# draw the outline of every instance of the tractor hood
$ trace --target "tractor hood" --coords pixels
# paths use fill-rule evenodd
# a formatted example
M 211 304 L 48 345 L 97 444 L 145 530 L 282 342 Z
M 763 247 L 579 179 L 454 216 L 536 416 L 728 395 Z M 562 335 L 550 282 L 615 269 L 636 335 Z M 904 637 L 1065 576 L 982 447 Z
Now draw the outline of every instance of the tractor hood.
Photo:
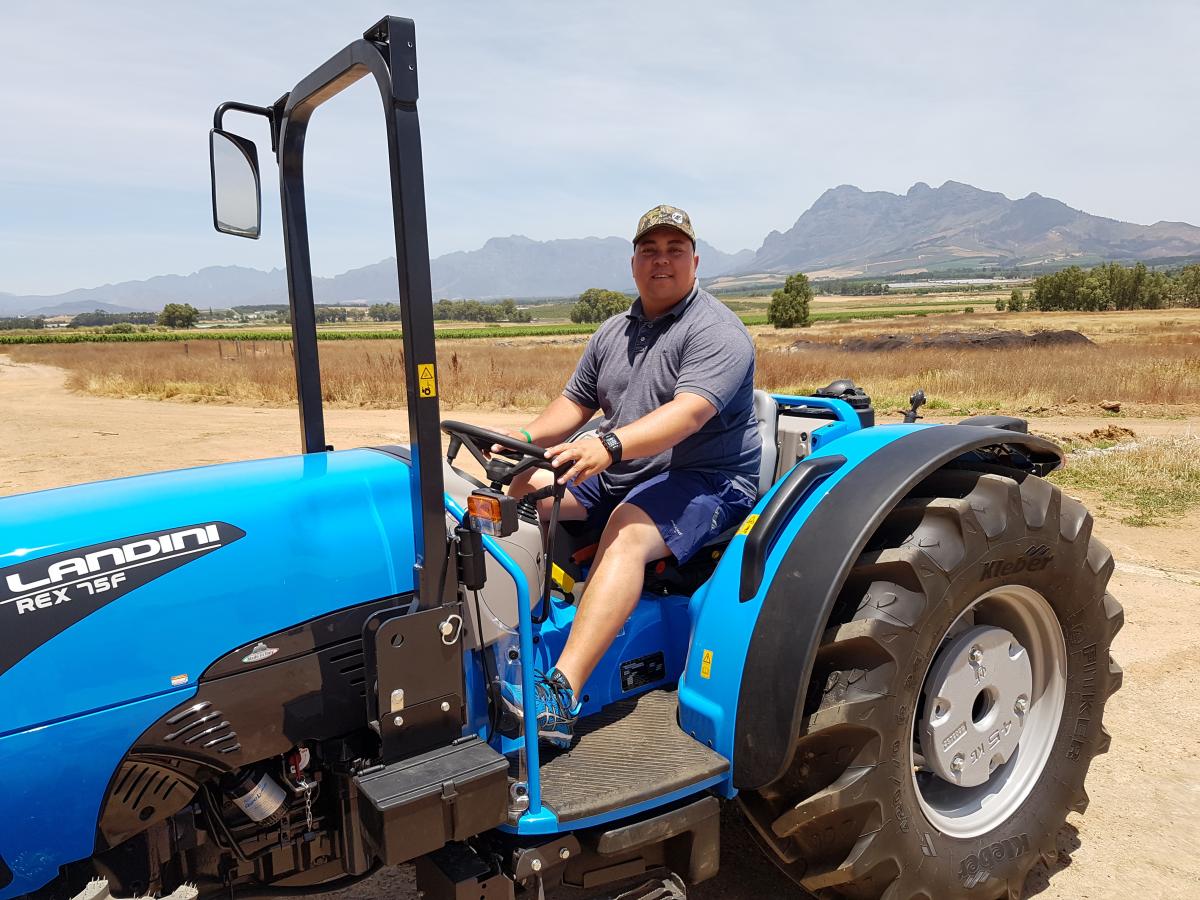
M 191 690 L 209 664 L 235 649 L 331 612 L 413 590 L 411 470 L 401 454 L 361 449 L 189 469 L 0 498 L 0 735 L 164 693 Z

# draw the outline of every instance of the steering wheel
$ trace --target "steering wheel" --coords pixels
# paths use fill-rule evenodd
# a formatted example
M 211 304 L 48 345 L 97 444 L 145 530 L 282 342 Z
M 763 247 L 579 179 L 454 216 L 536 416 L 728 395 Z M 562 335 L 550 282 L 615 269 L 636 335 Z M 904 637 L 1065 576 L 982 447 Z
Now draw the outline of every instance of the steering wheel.
M 513 478 L 530 468 L 541 468 L 551 471 L 556 471 L 550 460 L 545 457 L 544 449 L 535 444 L 516 439 L 508 435 L 470 424 L 451 420 L 443 420 L 441 430 L 451 438 L 446 456 L 447 462 L 452 465 L 462 446 L 466 448 L 483 469 L 494 486 L 510 484 Z M 500 451 L 493 455 L 490 448 L 494 445 L 501 447 Z

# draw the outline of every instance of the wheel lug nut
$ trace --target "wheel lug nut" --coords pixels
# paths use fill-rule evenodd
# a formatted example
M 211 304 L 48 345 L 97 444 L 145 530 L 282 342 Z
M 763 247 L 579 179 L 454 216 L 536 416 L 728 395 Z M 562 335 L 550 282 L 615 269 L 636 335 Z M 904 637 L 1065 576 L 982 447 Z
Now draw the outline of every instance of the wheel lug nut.
M 951 763 L 951 768 L 955 771 L 961 771 L 965 764 L 965 756 L 961 753 L 954 756 Z
M 1028 699 L 1024 696 L 1019 696 L 1015 702 L 1014 710 L 1019 714 L 1026 712 L 1029 704 Z
M 977 664 L 981 662 L 983 658 L 983 651 L 977 644 L 971 648 L 969 655 L 969 659 L 972 663 Z

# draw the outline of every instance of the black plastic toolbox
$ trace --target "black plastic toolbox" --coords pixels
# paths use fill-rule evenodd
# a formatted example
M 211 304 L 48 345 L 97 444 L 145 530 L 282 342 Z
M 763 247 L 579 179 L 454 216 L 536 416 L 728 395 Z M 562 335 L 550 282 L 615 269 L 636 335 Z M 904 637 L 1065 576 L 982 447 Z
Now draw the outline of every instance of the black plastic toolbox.
M 461 840 L 498 826 L 507 820 L 509 760 L 474 736 L 448 746 L 359 775 L 354 781 L 365 802 L 358 804 L 366 836 L 386 865 L 400 864 L 437 849 L 452 840 Z

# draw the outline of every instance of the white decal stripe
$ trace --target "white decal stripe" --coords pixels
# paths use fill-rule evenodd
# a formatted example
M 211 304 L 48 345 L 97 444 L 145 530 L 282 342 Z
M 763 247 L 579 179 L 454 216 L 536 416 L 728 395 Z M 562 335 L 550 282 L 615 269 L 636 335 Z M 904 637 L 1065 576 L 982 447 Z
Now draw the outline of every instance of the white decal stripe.
M 151 564 L 190 555 L 197 553 L 219 548 L 225 544 L 218 544 L 214 545 L 208 545 L 169 555 L 157 556 L 151 559 L 113 569 L 92 573 L 85 577 L 69 582 L 53 584 L 45 590 L 40 589 L 21 596 L 15 597 L 0 601 L 0 605 L 14 602 L 41 594 L 50 589 L 59 589 L 68 587 L 100 577 L 106 576 Z

